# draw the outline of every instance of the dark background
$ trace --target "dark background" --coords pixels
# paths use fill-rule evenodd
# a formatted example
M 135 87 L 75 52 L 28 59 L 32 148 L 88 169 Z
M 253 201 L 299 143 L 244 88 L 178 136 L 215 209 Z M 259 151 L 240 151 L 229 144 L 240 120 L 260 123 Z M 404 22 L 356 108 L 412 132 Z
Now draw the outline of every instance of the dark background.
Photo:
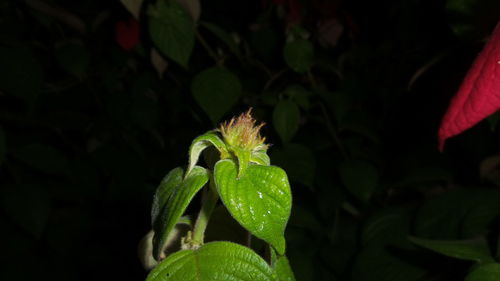
M 243 92 L 218 121 L 211 119 L 189 89 L 194 76 L 215 64 L 198 41 L 194 45 L 188 70 L 169 60 L 167 70 L 160 76 L 148 56 L 153 45 L 149 36 L 146 10 L 151 1 L 145 1 L 140 26 L 140 43 L 129 51 L 117 45 L 115 25 L 132 17 L 119 1 L 46 1 L 52 9 L 48 12 L 31 1 L 0 1 L 0 230 L 0 280 L 145 280 L 146 273 L 136 256 L 138 240 L 150 230 L 150 207 L 156 186 L 170 169 L 187 164 L 187 150 L 193 138 L 253 106 L 255 118 L 268 124 L 262 129 L 270 144 L 271 162 L 285 168 L 291 180 L 294 197 L 293 213 L 287 230 L 288 254 L 298 280 L 462 280 L 472 263 L 451 259 L 414 246 L 407 239 L 408 234 L 428 239 L 461 239 L 486 237 L 494 256 L 496 252 L 500 211 L 498 158 L 500 137 L 496 125 L 496 115 L 447 142 L 444 153 L 437 151 L 437 131 L 443 114 L 472 62 L 500 17 L 500 1 L 435 0 L 381 1 L 298 1 L 298 9 L 287 1 L 201 1 L 201 19 L 239 36 L 240 60 L 223 41 L 206 29 L 198 29 L 210 47 L 224 58 L 222 64 L 239 78 Z M 307 39 L 314 47 L 314 58 L 309 74 L 291 71 L 283 57 L 287 36 L 304 34 L 294 28 L 299 23 L 308 34 Z M 343 31 L 327 35 L 318 27 L 332 19 Z M 72 17 L 83 24 L 83 30 L 73 24 L 61 15 Z M 334 38 L 335 43 L 325 43 L 325 37 Z M 298 18 L 289 16 L 299 10 Z

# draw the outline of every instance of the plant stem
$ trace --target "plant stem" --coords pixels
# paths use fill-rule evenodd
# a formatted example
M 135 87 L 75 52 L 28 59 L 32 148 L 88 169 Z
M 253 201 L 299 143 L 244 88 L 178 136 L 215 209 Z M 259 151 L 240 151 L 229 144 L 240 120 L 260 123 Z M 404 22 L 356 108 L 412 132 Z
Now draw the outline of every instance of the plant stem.
M 201 34 L 197 31 L 195 31 L 195 34 L 197 39 L 203 47 L 206 50 L 210 57 L 212 57 L 215 61 L 218 64 L 220 60 L 216 54 L 204 39 Z
M 203 196 L 202 202 L 202 206 L 197 218 L 192 235 L 192 239 L 193 245 L 202 245 L 204 241 L 204 234 L 209 220 L 218 200 L 218 195 L 215 189 L 213 177 L 211 174 L 210 181 L 208 191 Z

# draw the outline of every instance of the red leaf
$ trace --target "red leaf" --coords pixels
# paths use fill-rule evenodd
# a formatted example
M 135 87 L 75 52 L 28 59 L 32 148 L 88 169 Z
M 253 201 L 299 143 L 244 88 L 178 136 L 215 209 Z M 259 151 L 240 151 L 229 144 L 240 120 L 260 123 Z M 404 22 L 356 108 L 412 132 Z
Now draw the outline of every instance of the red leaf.
M 473 126 L 496 111 L 500 108 L 500 21 L 493 32 L 490 39 L 473 63 L 454 98 L 451 101 L 448 109 L 442 120 L 439 132 L 439 150 L 442 151 L 447 138 L 457 135 Z
M 130 18 L 129 22 L 121 21 L 117 22 L 116 27 L 116 40 L 119 45 L 125 50 L 130 50 L 136 46 L 139 42 L 139 24 L 134 18 Z

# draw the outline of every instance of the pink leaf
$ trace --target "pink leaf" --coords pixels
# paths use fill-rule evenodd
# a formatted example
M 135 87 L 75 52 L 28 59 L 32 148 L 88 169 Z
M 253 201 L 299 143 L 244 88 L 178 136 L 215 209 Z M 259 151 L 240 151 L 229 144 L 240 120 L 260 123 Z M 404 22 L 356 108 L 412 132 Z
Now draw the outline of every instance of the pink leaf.
M 461 85 L 458 92 L 452 100 L 448 109 L 442 120 L 439 132 L 439 151 L 443 150 L 445 141 L 450 137 L 457 135 L 473 126 L 496 111 L 500 108 L 500 21 L 493 32 L 490 39 L 473 63 Z

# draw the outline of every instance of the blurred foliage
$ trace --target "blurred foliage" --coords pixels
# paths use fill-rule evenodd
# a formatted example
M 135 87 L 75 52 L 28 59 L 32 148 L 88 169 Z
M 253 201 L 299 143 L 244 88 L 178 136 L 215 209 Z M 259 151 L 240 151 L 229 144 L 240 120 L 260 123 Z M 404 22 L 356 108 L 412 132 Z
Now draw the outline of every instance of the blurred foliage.
M 2 231 L 0 280 L 143 280 L 146 275 L 135 253 L 140 238 L 151 229 L 149 214 L 154 190 L 167 171 L 186 162 L 186 151 L 192 138 L 252 106 L 257 119 L 269 123 L 263 130 L 271 144 L 271 161 L 285 168 L 292 182 L 294 207 L 287 231 L 289 261 L 299 281 L 316 280 L 396 281 L 407 280 L 499 280 L 499 275 L 500 191 L 499 131 L 485 121 L 450 141 L 443 154 L 437 152 L 436 132 L 443 112 L 472 61 L 499 18 L 500 2 L 496 0 L 388 1 L 335 0 L 293 1 L 183 1 L 179 0 L 111 1 L 9 0 L 0 2 L 0 227 Z M 468 245 L 468 241 L 482 241 L 481 259 L 454 255 Z M 135 14 L 140 33 L 116 34 L 117 22 L 129 22 Z M 122 33 L 134 27 L 121 24 Z

